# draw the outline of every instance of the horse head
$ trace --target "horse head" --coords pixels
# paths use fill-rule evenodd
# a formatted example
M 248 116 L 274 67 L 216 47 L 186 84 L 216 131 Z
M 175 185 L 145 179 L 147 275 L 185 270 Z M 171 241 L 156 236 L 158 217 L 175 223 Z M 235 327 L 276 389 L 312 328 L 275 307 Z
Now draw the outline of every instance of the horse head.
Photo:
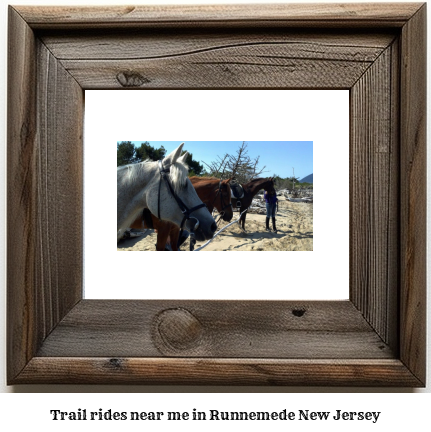
M 154 215 L 159 216 L 163 220 L 167 220 L 185 228 L 195 233 L 195 238 L 200 241 L 212 238 L 217 228 L 215 221 L 210 213 L 199 198 L 195 190 L 188 177 L 188 166 L 185 161 L 189 153 L 185 152 L 181 157 L 182 143 L 178 148 L 171 153 L 161 162 L 164 173 L 160 172 L 160 180 L 157 196 L 150 199 L 153 205 L 157 210 L 150 209 Z M 161 179 L 163 175 L 168 175 L 168 181 L 172 186 L 172 190 L 169 189 L 169 185 Z
M 275 186 L 275 182 L 273 177 L 269 177 L 271 178 L 268 178 L 264 188 L 270 195 L 276 194 Z
M 232 177 L 228 179 L 221 181 L 220 186 L 220 193 L 217 202 L 220 206 L 218 209 L 219 213 L 223 213 L 222 219 L 227 222 L 231 221 L 233 217 L 233 210 L 231 200 L 231 193 L 230 182 L 232 179 Z

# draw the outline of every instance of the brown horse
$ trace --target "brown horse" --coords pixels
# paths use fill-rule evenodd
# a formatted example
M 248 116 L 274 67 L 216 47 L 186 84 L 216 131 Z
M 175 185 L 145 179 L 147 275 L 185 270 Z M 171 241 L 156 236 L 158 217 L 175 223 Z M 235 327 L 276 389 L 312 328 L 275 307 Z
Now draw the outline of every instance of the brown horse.
M 224 221 L 229 222 L 233 216 L 233 212 L 231 198 L 230 179 L 222 181 L 216 178 L 208 177 L 191 177 L 190 180 L 194 187 L 198 196 L 207 207 L 211 214 L 215 207 Z M 155 216 L 150 213 L 151 221 L 146 222 L 141 214 L 133 223 L 130 228 L 140 229 L 153 227 L 157 232 L 157 239 L 156 250 L 161 252 L 165 250 L 168 237 L 170 241 L 172 251 L 177 251 L 180 229 L 178 226 L 170 222 L 160 220 Z
M 258 178 L 254 179 L 247 183 L 241 185 L 244 191 L 244 195 L 241 199 L 232 198 L 232 204 L 234 208 L 239 208 L 241 213 L 243 213 L 239 221 L 239 225 L 245 233 L 245 223 L 247 211 L 244 211 L 250 206 L 255 195 L 262 189 L 266 190 L 271 193 L 275 193 L 273 176 L 269 178 Z M 240 206 L 236 205 L 240 203 Z

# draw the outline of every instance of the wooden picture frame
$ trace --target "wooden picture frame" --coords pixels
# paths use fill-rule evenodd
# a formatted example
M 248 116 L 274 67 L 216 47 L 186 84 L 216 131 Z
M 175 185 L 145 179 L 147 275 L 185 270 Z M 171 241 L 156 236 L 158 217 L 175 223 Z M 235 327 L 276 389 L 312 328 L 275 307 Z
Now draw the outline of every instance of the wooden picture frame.
M 310 4 L 159 7 L 9 7 L 7 173 L 7 383 L 63 383 L 257 385 L 392 386 L 418 387 L 425 386 L 426 256 L 426 3 Z M 83 262 L 83 118 L 85 89 L 247 88 L 350 89 L 350 299 L 346 301 L 201 301 L 197 300 L 123 301 L 82 300 Z

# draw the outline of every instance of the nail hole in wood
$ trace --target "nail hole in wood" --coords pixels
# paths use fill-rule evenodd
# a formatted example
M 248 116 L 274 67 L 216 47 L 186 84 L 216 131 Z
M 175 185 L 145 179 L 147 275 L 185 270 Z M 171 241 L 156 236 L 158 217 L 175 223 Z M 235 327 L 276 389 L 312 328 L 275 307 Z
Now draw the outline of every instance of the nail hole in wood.
M 306 310 L 304 309 L 293 309 L 292 312 L 293 315 L 297 317 L 301 317 L 305 314 Z

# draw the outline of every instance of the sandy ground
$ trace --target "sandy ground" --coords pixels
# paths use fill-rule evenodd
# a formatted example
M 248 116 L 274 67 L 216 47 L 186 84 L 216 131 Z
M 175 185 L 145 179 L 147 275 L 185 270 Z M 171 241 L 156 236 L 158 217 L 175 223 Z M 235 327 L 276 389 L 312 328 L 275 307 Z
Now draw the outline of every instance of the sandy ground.
M 279 196 L 279 210 L 276 216 L 277 233 L 265 231 L 265 214 L 247 213 L 245 226 L 246 234 L 241 230 L 237 223 L 231 225 L 213 239 L 202 251 L 313 251 L 313 204 L 288 202 Z M 142 236 L 120 241 L 117 245 L 117 251 L 155 251 L 156 233 L 152 230 L 146 230 Z M 190 250 L 188 241 L 182 246 L 182 250 Z M 197 242 L 195 248 L 196 250 L 206 242 Z M 228 224 L 220 220 L 219 229 Z M 237 219 L 239 214 L 235 212 L 233 220 Z M 269 226 L 272 228 L 272 221 Z
M 265 214 L 248 213 L 245 224 L 246 234 L 241 230 L 237 223 L 231 225 L 213 239 L 202 251 L 313 251 L 313 204 L 288 202 L 279 196 L 280 201 L 276 218 L 277 233 L 265 231 Z M 152 230 L 146 230 L 142 236 L 120 241 L 117 245 L 117 251 L 154 251 L 157 234 Z M 189 245 L 188 241 L 180 248 L 188 252 Z M 228 223 L 221 220 L 219 224 L 219 229 L 223 228 Z M 197 242 L 195 248 L 196 250 L 206 242 Z M 238 218 L 239 214 L 235 212 L 232 221 Z

